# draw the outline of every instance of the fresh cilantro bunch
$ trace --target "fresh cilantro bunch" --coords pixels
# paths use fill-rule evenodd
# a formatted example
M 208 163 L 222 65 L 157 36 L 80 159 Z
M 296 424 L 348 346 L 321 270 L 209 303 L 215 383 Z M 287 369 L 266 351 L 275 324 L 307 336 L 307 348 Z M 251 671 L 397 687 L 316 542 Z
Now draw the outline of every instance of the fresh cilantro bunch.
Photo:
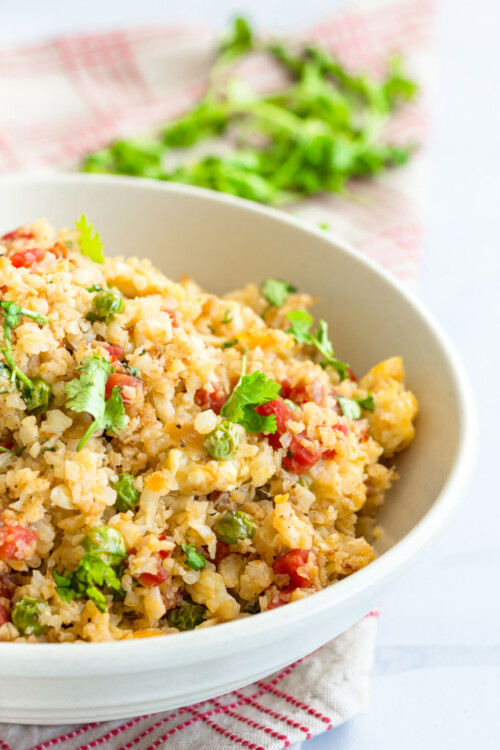
M 245 428 L 246 432 L 253 433 L 267 432 L 273 434 L 276 430 L 276 420 L 274 415 L 264 416 L 257 413 L 255 409 L 259 406 L 275 399 L 280 391 L 280 385 L 271 379 L 267 378 L 265 374 L 258 370 L 249 375 L 245 375 L 247 354 L 243 355 L 241 375 L 237 384 L 221 410 L 221 416 L 234 423 L 240 424 Z
M 311 332 L 314 323 L 314 319 L 307 311 L 301 310 L 296 310 L 287 314 L 287 318 L 291 321 L 292 326 L 288 329 L 288 333 L 292 334 L 297 342 L 313 346 L 322 354 L 323 358 L 321 365 L 322 367 L 331 366 L 339 373 L 341 380 L 347 379 L 348 374 L 349 365 L 335 358 L 333 348 L 328 336 L 328 325 L 324 320 L 320 320 L 317 332 Z
M 380 80 L 370 75 L 354 74 L 346 68 L 327 50 L 315 45 L 289 46 L 256 40 L 248 21 L 240 17 L 234 20 L 230 33 L 220 44 L 218 57 L 211 72 L 207 92 L 184 115 L 163 127 L 157 135 L 147 139 L 120 139 L 101 151 L 86 157 L 82 166 L 83 171 L 127 174 L 198 185 L 267 204 L 282 205 L 321 191 L 341 191 L 350 178 L 374 176 L 392 166 L 404 164 L 414 151 L 414 143 L 402 146 L 387 143 L 382 132 L 396 109 L 416 96 L 419 87 L 403 71 L 401 59 L 395 56 L 388 60 L 386 77 Z M 240 58 L 253 50 L 264 51 L 287 70 L 291 82 L 282 90 L 267 95 L 253 91 L 234 76 L 231 66 Z M 187 148 L 203 139 L 216 138 L 227 132 L 233 151 L 222 156 L 211 153 L 200 159 L 181 158 L 176 166 L 166 166 L 170 149 Z
M 22 323 L 22 317 L 27 317 L 42 325 L 50 324 L 49 318 L 43 315 L 23 308 L 13 301 L 4 300 L 0 302 L 0 312 L 3 316 L 3 335 L 5 346 L 0 348 L 5 359 L 10 372 L 10 380 L 21 390 L 18 381 L 20 381 L 23 385 L 22 391 L 28 395 L 33 392 L 34 386 L 32 382 L 20 369 L 16 364 L 13 357 L 11 331 Z
M 104 591 L 111 593 L 116 597 L 120 597 L 122 590 L 120 579 L 114 567 L 102 559 L 102 554 L 98 549 L 85 553 L 75 570 L 70 573 L 59 574 L 54 568 L 52 572 L 56 587 L 56 592 L 63 601 L 70 602 L 74 599 L 87 598 L 92 600 L 101 613 L 107 610 L 107 603 Z
M 88 221 L 86 216 L 83 213 L 80 220 L 75 222 L 75 226 L 80 232 L 80 252 L 88 257 L 95 262 L 100 264 L 104 263 L 104 257 L 102 251 L 103 244 L 97 232 L 93 235 L 93 227 Z
M 106 400 L 105 396 L 106 384 L 110 376 L 115 370 L 111 363 L 103 357 L 95 354 L 91 357 L 84 357 L 81 366 L 76 369 L 81 373 L 80 377 L 70 381 L 63 387 L 66 394 L 66 406 L 77 413 L 87 412 L 92 415 L 94 419 L 77 446 L 77 451 L 81 450 L 93 434 L 99 430 L 106 430 L 114 434 L 125 428 L 129 420 L 125 413 L 120 387 L 114 386 L 111 395 Z

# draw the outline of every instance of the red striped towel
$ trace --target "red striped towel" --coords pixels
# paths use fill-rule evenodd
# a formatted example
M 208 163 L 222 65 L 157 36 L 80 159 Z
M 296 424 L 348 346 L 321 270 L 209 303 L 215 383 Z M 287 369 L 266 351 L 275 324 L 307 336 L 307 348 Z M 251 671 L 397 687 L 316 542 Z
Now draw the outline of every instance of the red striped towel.
M 214 33 L 201 28 L 156 28 L 63 38 L 21 49 L 0 49 L 0 173 L 73 167 L 85 152 L 100 147 L 118 135 L 145 129 L 181 112 L 203 89 L 206 73 L 214 54 Z M 98 748 L 149 750 L 155 748 L 221 750 L 237 747 L 277 750 L 332 728 L 367 708 L 369 673 L 373 655 L 375 617 L 369 617 L 312 655 L 266 679 L 225 696 L 171 712 L 122 721 L 73 727 L 35 727 L 0 724 L 0 750 L 39 750 L 52 747 L 68 750 Z M 323 195 L 294 208 L 294 212 L 317 223 L 328 222 L 330 229 L 388 267 L 402 279 L 413 282 L 418 274 L 421 227 L 420 185 L 426 150 L 422 147 L 408 166 L 388 173 L 379 180 L 353 186 L 354 197 Z M 362 0 L 305 33 L 304 37 L 324 43 L 353 68 L 380 70 L 389 52 L 404 52 L 410 72 L 424 84 L 428 66 L 433 11 L 431 0 Z M 426 130 L 426 101 L 422 95 L 416 104 L 406 108 L 392 123 L 391 137 L 424 142 Z M 242 72 L 254 85 L 271 87 L 276 81 L 276 68 L 256 57 L 244 65 Z

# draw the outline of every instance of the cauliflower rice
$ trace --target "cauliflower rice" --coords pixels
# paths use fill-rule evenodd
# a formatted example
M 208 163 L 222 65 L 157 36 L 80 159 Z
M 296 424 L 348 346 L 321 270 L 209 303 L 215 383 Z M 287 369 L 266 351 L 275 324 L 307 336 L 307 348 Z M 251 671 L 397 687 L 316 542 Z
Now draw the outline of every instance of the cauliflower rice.
M 403 361 L 397 356 L 376 365 L 360 380 L 323 361 L 316 347 L 289 334 L 292 311 L 305 311 L 314 300 L 289 288 L 281 305 L 269 303 L 254 283 L 223 298 L 202 291 L 190 278 L 174 284 L 145 259 L 109 258 L 98 264 L 85 255 L 83 231 L 62 229 L 57 235 L 45 221 L 37 221 L 0 238 L 0 299 L 24 308 L 9 328 L 8 305 L 1 310 L 0 373 L 0 641 L 35 642 L 109 641 L 166 634 L 233 620 L 301 599 L 359 570 L 375 558 L 371 541 L 381 533 L 375 518 L 396 475 L 392 458 L 412 442 L 418 406 L 414 395 L 405 388 Z M 277 430 L 248 431 L 248 422 L 228 416 L 228 398 L 256 380 L 269 391 L 264 400 L 245 408 L 249 420 L 265 421 Z M 43 386 L 39 404 L 26 388 L 22 376 Z M 107 304 L 115 294 L 116 308 L 98 308 L 97 294 Z

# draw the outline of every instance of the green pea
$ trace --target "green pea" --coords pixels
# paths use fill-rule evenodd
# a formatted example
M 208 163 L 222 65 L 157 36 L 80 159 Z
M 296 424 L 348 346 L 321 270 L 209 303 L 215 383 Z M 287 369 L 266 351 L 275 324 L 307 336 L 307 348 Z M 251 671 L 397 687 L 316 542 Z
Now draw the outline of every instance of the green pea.
M 26 405 L 26 413 L 33 415 L 39 415 L 45 413 L 52 403 L 53 397 L 51 386 L 43 379 L 39 377 L 32 378 L 33 390 L 24 394 L 24 398 Z
M 248 514 L 242 511 L 237 511 L 231 510 L 226 512 L 223 516 L 216 521 L 215 526 L 215 531 L 219 540 L 227 544 L 235 544 L 238 540 L 246 538 L 251 538 L 255 535 L 257 528 L 254 519 Z
M 37 636 L 42 635 L 46 632 L 47 626 L 40 624 L 40 617 L 49 607 L 48 603 L 43 599 L 24 596 L 14 605 L 12 612 L 12 621 L 15 626 L 22 635 L 33 635 Z
M 239 432 L 236 425 L 228 421 L 224 420 L 221 424 L 208 434 L 205 440 L 205 446 L 210 456 L 218 460 L 226 460 L 232 457 L 238 449 L 239 441 Z
M 93 528 L 81 543 L 85 550 L 89 552 L 93 551 L 105 553 L 105 561 L 110 565 L 117 565 L 126 555 L 126 550 L 124 538 L 118 530 L 108 526 L 99 526 Z
M 171 627 L 174 627 L 181 631 L 191 630 L 202 623 L 205 619 L 206 609 L 203 605 L 195 604 L 191 602 L 183 602 L 181 605 L 168 611 L 167 615 L 167 619 Z
M 95 295 L 91 311 L 87 315 L 87 320 L 94 322 L 97 320 L 102 321 L 108 324 L 113 315 L 123 312 L 124 306 L 123 300 L 120 294 L 114 290 L 102 290 Z
M 134 509 L 139 503 L 140 493 L 133 485 L 135 478 L 133 475 L 126 473 L 121 473 L 119 476 L 117 481 L 110 486 L 117 491 L 117 497 L 115 505 L 118 511 L 123 512 Z

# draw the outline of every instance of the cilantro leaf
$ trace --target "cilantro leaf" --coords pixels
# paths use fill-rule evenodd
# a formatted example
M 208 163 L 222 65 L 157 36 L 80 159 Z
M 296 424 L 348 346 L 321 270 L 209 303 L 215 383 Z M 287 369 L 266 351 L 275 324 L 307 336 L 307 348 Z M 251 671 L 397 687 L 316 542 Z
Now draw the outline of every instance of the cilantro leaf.
M 248 20 L 243 17 L 239 16 L 233 19 L 232 27 L 228 36 L 222 40 L 219 49 L 220 54 L 219 65 L 233 60 L 250 50 L 254 44 L 253 33 Z
M 109 398 L 105 399 L 106 384 L 110 375 L 114 372 L 113 366 L 104 358 L 94 353 L 93 357 L 84 357 L 81 366 L 76 369 L 81 372 L 81 376 L 68 382 L 63 389 L 66 394 L 66 406 L 77 413 L 86 412 L 92 415 L 94 419 L 77 446 L 77 451 L 81 450 L 93 433 L 99 430 L 107 430 L 115 434 L 126 426 L 129 420 L 126 415 L 119 387 L 114 386 Z
M 276 430 L 276 420 L 274 415 L 262 416 L 255 411 L 256 407 L 273 400 L 277 397 L 280 391 L 280 385 L 271 379 L 267 378 L 263 372 L 257 370 L 249 375 L 245 375 L 246 363 L 246 353 L 243 359 L 241 376 L 236 386 L 221 410 L 221 415 L 231 422 L 241 424 L 248 433 L 268 432 L 273 434 Z
M 306 311 L 302 310 L 294 310 L 287 314 L 287 318 L 291 321 L 292 324 L 288 332 L 292 334 L 299 343 L 312 344 L 313 342 L 310 330 L 312 328 L 314 321 L 313 317 Z
M 317 332 L 311 334 L 311 329 L 314 321 L 311 315 L 305 311 L 301 310 L 296 310 L 287 314 L 287 318 L 291 321 L 292 325 L 287 332 L 293 335 L 297 342 L 314 346 L 323 356 L 322 367 L 331 366 L 339 373 L 341 381 L 347 378 L 348 374 L 349 365 L 337 359 L 334 355 L 332 344 L 328 337 L 328 324 L 323 320 L 319 320 L 319 327 Z
M 286 301 L 291 294 L 297 291 L 297 288 L 288 282 L 278 279 L 269 278 L 262 283 L 259 288 L 260 293 L 266 300 L 271 307 L 281 307 Z
M 83 213 L 80 220 L 75 222 L 75 226 L 80 232 L 80 253 L 87 256 L 96 263 L 104 263 L 104 257 L 102 251 L 103 244 L 97 232 L 93 235 L 93 228 L 91 224 L 89 224 L 86 216 Z
M 362 415 L 362 409 L 373 412 L 374 410 L 374 403 L 373 396 L 368 392 L 367 397 L 363 399 L 356 395 L 353 399 L 345 397 L 338 396 L 337 399 L 344 415 L 349 419 L 356 420 L 360 419 Z
M 356 400 L 345 397 L 338 396 L 337 400 L 342 410 L 343 415 L 352 420 L 357 420 L 361 418 L 361 408 Z
M 205 567 L 206 563 L 206 558 L 201 554 L 197 552 L 193 544 L 182 543 L 181 547 L 186 556 L 185 565 L 191 568 L 196 571 L 200 570 Z
M 367 395 L 365 399 L 362 399 L 358 396 L 355 397 L 355 399 L 362 409 L 369 411 L 373 413 L 375 409 L 375 405 L 374 401 L 373 396 L 370 392 L 367 392 Z

